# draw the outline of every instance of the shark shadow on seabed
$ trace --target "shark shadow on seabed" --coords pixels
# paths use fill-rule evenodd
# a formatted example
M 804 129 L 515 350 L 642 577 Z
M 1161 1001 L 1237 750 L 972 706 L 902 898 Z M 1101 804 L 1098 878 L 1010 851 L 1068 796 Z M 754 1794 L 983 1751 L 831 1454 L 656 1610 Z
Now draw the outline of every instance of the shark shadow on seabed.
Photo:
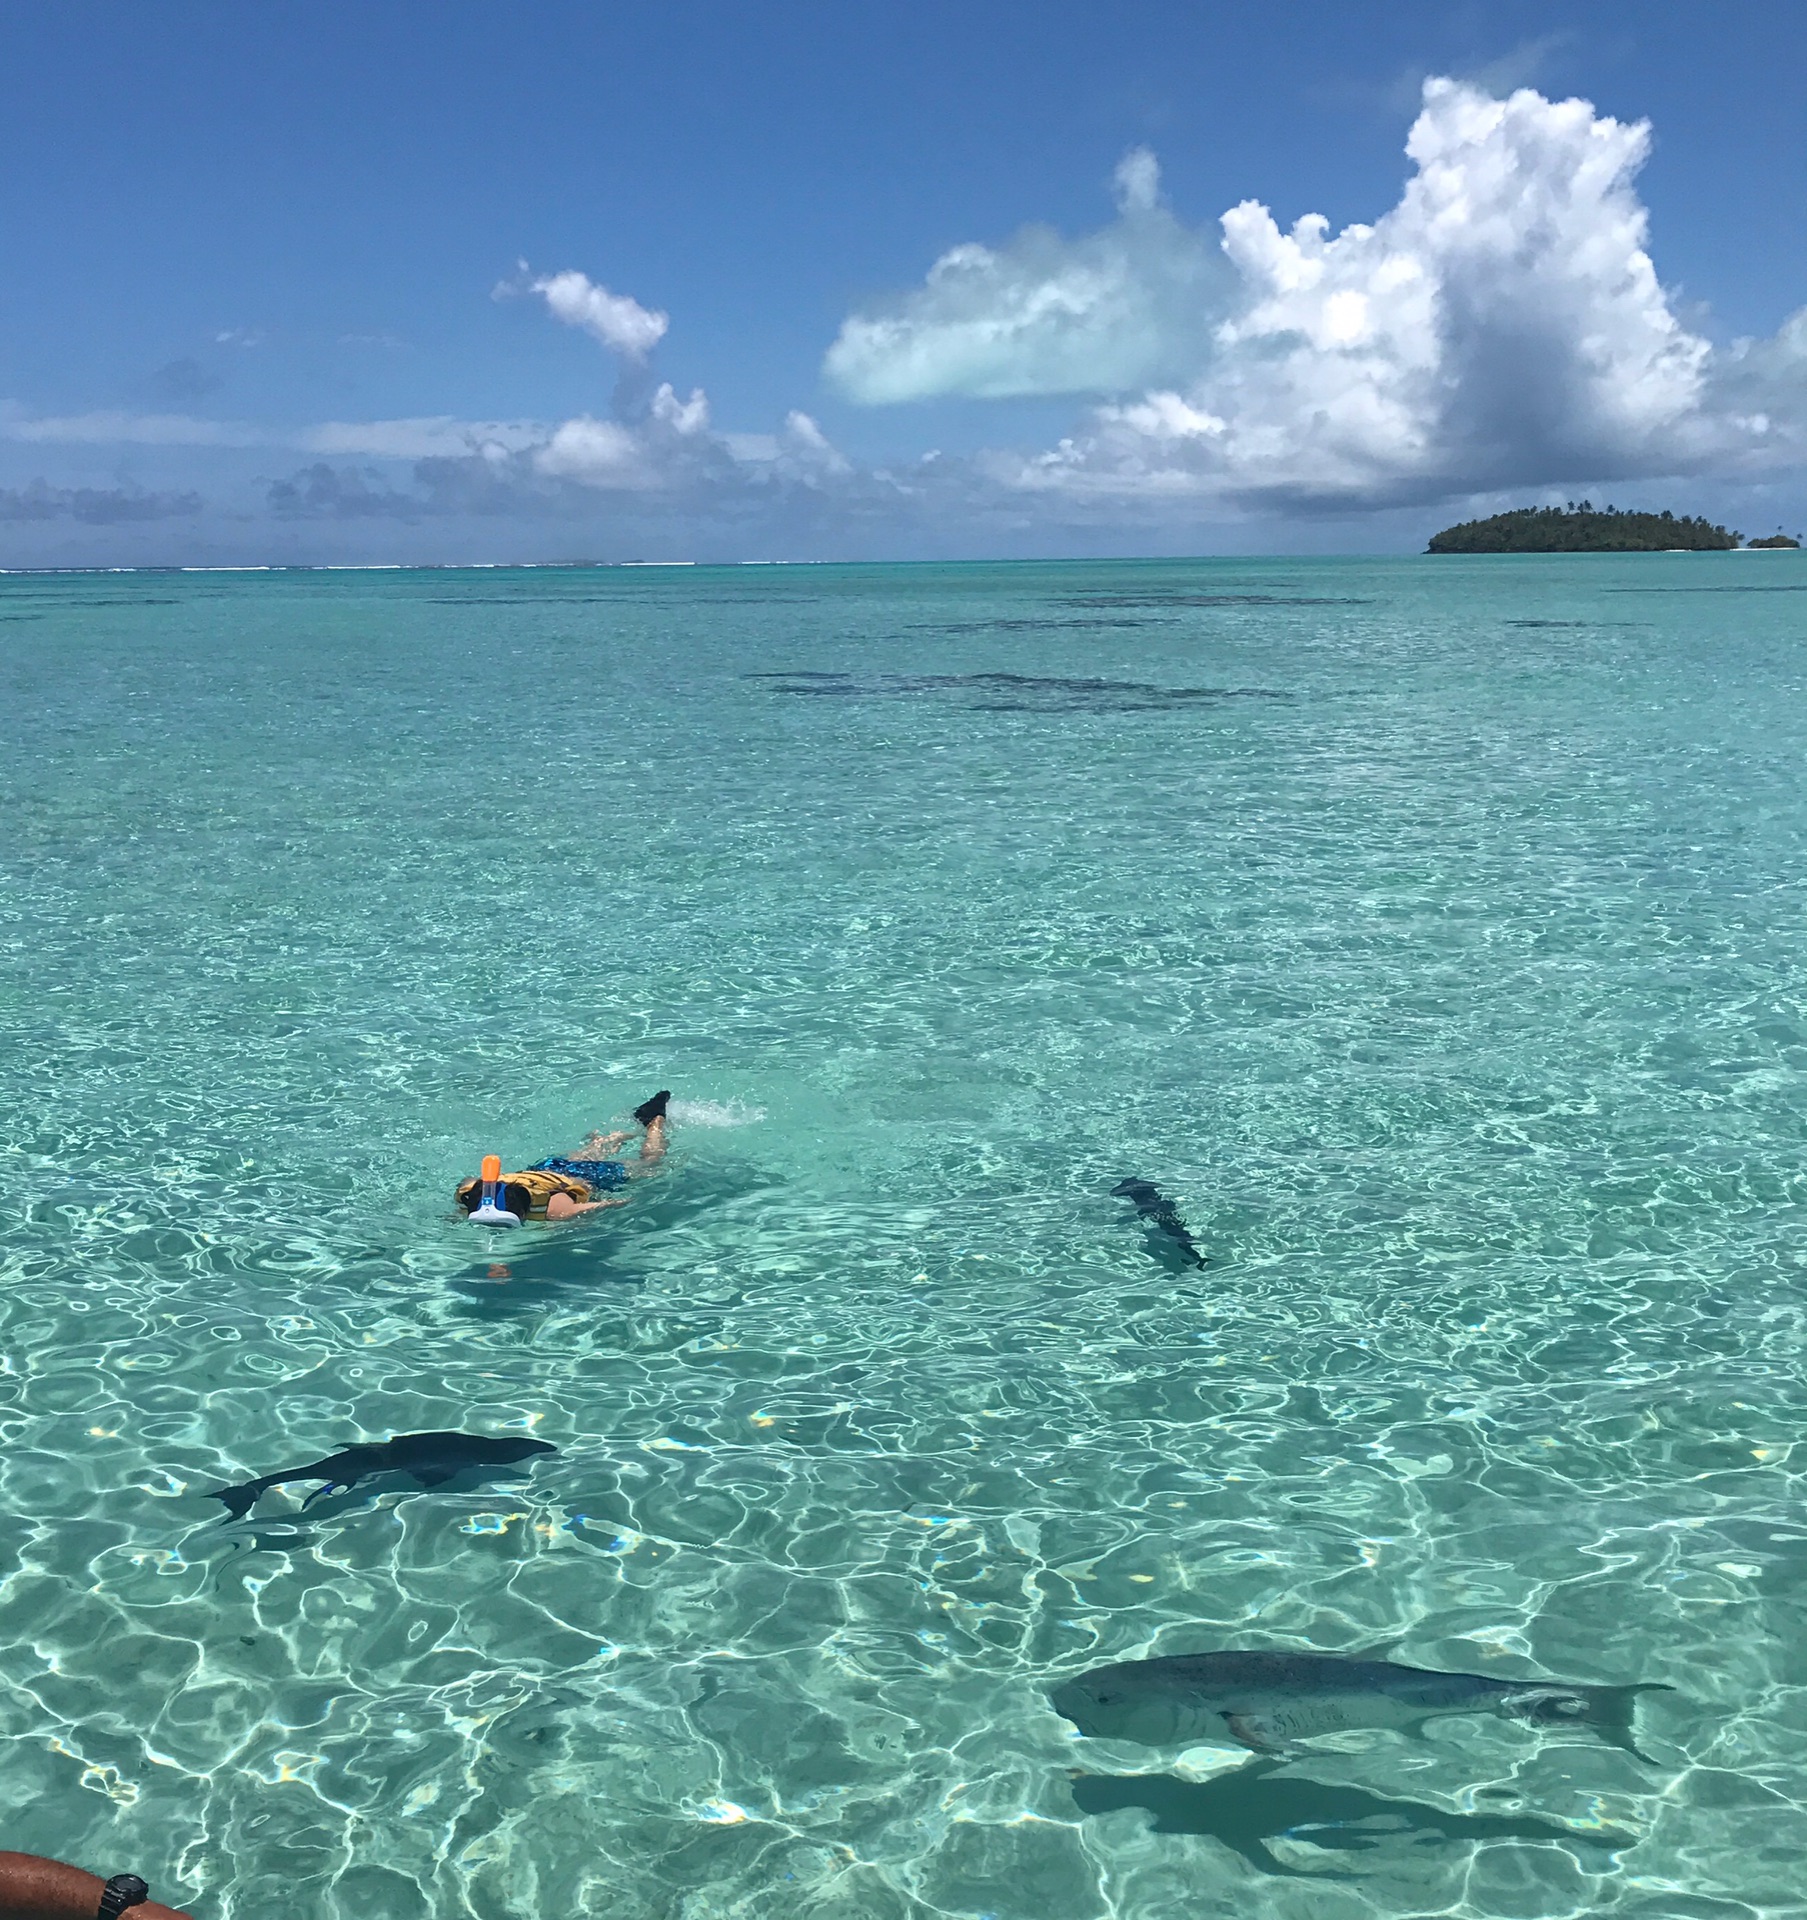
M 387 1475 L 307 1501 L 305 1513 L 298 1508 L 266 1518 L 255 1516 L 227 1520 L 207 1529 L 198 1545 L 209 1552 L 222 1545 L 230 1549 L 226 1565 L 240 1552 L 309 1552 L 320 1542 L 344 1531 L 338 1524 L 376 1513 L 386 1500 L 392 1508 L 402 1497 L 413 1499 L 449 1494 L 455 1501 L 481 1495 L 525 1497 L 531 1488 L 527 1476 L 520 1469 L 469 1472 L 430 1490 L 410 1482 L 406 1475 Z M 452 1505 L 447 1523 L 459 1526 L 460 1507 Z
M 1266 1843 L 1277 1839 L 1308 1845 L 1332 1854 L 1503 1840 L 1547 1842 L 1572 1850 L 1582 1871 L 1607 1872 L 1616 1869 L 1618 1853 L 1636 1844 L 1641 1836 L 1622 1830 L 1582 1830 L 1525 1813 L 1467 1814 L 1407 1799 L 1392 1798 L 1279 1772 L 1285 1762 L 1259 1759 L 1201 1783 L 1170 1775 L 1083 1775 L 1072 1783 L 1073 1798 L 1082 1815 L 1099 1815 L 1136 1807 L 1151 1813 L 1150 1832 L 1213 1838 L 1263 1873 L 1280 1876 L 1347 1879 L 1355 1877 L 1332 1869 L 1313 1870 L 1287 1865 Z

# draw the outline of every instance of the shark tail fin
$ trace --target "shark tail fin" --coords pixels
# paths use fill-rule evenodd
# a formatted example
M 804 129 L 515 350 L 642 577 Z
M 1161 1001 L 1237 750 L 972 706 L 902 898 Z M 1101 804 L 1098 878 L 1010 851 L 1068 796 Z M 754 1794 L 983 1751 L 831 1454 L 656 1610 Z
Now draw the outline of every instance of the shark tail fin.
M 1585 1721 L 1604 1739 L 1650 1764 L 1657 1764 L 1636 1745 L 1635 1708 L 1638 1696 L 1650 1692 L 1675 1691 L 1662 1683 L 1645 1683 L 1622 1686 L 1594 1686 L 1586 1689 L 1587 1707 Z
M 265 1481 L 251 1481 L 211 1491 L 207 1496 L 221 1500 L 227 1509 L 226 1520 L 241 1519 L 250 1511 L 267 1485 Z

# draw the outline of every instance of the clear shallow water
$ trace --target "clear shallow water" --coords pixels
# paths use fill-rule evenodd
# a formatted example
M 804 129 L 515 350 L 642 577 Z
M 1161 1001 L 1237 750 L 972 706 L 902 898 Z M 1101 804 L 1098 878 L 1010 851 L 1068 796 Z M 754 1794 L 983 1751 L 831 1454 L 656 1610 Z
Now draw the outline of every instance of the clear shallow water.
M 1803 1413 L 1807 565 L 1792 555 L 1567 559 L 0 579 L 0 993 L 0 1839 L 146 1875 L 209 1916 L 1068 1917 L 1797 1914 L 1807 1820 Z M 1043 1689 L 1098 1662 L 1219 1645 L 1370 1649 L 1424 1665 L 1675 1686 L 1640 1709 L 1649 1765 L 1593 1740 L 1468 1719 L 1331 1742 L 1275 1771 L 1074 1738 Z M 672 1172 L 602 1223 L 481 1241 L 446 1202 L 482 1151 L 537 1158 L 668 1084 L 679 1098 Z M 439 1427 L 532 1432 L 562 1450 L 509 1483 L 266 1502 L 254 1529 L 223 1528 L 205 1490 L 372 1436 Z M 1173 1194 L 1214 1261 L 1203 1275 L 1167 1262 L 1107 1188 L 1133 1172 Z

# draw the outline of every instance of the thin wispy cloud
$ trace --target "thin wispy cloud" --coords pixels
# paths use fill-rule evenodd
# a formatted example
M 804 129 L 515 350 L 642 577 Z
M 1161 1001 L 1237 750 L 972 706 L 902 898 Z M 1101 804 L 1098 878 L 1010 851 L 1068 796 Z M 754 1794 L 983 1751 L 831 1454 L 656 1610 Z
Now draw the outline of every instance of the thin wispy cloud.
M 356 456 L 407 460 L 479 452 L 493 446 L 510 452 L 534 445 L 544 437 L 546 428 L 538 422 L 462 421 L 450 416 L 428 416 L 385 420 L 326 422 L 299 432 L 289 443 L 327 456 Z
M 109 526 L 191 517 L 203 512 L 203 498 L 196 492 L 159 492 L 134 489 L 58 488 L 40 479 L 21 489 L 0 489 L 0 522 L 12 523 L 70 521 L 92 526 Z
M 138 413 L 112 409 L 91 411 L 78 414 L 34 416 L 12 407 L 0 409 L 0 438 L 24 443 L 97 446 L 120 445 L 179 447 L 249 447 L 270 443 L 268 431 L 241 422 L 210 420 L 180 413 Z
M 1453 79 L 1479 91 L 1502 99 L 1521 89 L 1540 85 L 1556 56 L 1573 44 L 1577 36 L 1570 30 L 1561 30 L 1524 38 L 1505 51 L 1471 63 L 1459 63 L 1439 69 L 1415 64 L 1378 89 L 1346 84 L 1346 91 L 1353 97 L 1381 105 L 1390 120 L 1416 114 L 1422 103 L 1427 82 L 1436 79 Z
M 491 446 L 513 451 L 540 444 L 551 429 L 542 423 L 515 421 L 463 421 L 447 415 L 359 421 L 330 421 L 294 429 L 238 420 L 209 419 L 192 415 L 105 410 L 74 415 L 32 416 L 14 408 L 0 408 L 0 439 L 42 445 L 195 448 L 286 448 L 332 456 L 356 456 L 404 460 L 479 452 Z

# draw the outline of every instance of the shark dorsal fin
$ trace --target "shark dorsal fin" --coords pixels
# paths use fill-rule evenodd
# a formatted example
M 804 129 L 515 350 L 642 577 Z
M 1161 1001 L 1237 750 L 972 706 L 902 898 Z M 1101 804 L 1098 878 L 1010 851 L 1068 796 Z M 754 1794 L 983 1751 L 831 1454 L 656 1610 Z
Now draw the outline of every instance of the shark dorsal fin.
M 1391 1663 L 1401 1648 L 1405 1646 L 1408 1636 L 1400 1635 L 1351 1651 L 1348 1657 L 1374 1662 Z

